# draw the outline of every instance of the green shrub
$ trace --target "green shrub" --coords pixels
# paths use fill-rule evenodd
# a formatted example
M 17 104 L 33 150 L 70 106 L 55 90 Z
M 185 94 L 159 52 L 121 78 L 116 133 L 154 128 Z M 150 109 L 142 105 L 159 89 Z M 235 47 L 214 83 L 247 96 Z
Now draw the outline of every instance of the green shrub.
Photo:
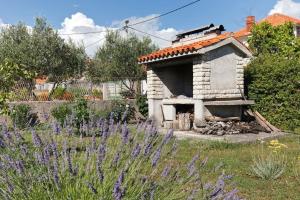
M 36 114 L 31 112 L 31 108 L 29 105 L 25 104 L 18 104 L 20 105 L 15 105 L 10 113 L 10 116 L 12 121 L 19 129 L 23 129 L 29 126 L 31 126 L 35 125 L 38 119 L 37 115 Z
M 92 92 L 93 97 L 100 98 L 104 97 L 103 96 L 102 91 L 97 89 L 93 89 Z
M 62 100 L 64 96 L 65 90 L 66 89 L 62 87 L 58 87 L 56 88 L 55 88 L 52 94 L 52 97 L 53 99 L 57 99 Z
M 148 115 L 148 107 L 147 96 L 145 95 L 138 95 L 136 98 L 136 103 L 138 107 L 140 113 L 145 117 L 149 116 Z
M 60 124 L 62 126 L 64 125 L 65 121 L 69 115 L 70 116 L 72 114 L 72 110 L 68 104 L 63 104 L 61 105 L 60 105 L 56 107 L 55 107 L 51 110 L 51 114 Z
M 252 61 L 247 67 L 245 73 L 245 79 L 247 87 L 248 96 L 255 101 L 254 109 L 257 110 L 273 124 L 283 129 L 293 131 L 300 127 L 300 69 L 300 62 L 298 58 L 286 59 L 285 57 L 279 56 L 266 55 L 264 56 L 260 56 Z
M 112 104 L 111 114 L 115 121 L 128 121 L 134 117 L 134 109 L 127 101 L 123 100 L 114 100 L 113 99 Z
M 88 123 L 90 119 L 88 105 L 87 106 L 87 101 L 84 99 L 78 99 L 75 104 L 73 111 L 74 111 L 74 123 L 77 129 L 77 133 L 80 134 L 86 134 L 79 131 L 81 130 L 81 126 Z
M 72 92 L 72 95 L 76 98 L 74 99 L 79 99 L 84 97 L 84 96 L 89 94 L 89 90 L 83 87 L 71 87 L 67 89 L 71 94 Z

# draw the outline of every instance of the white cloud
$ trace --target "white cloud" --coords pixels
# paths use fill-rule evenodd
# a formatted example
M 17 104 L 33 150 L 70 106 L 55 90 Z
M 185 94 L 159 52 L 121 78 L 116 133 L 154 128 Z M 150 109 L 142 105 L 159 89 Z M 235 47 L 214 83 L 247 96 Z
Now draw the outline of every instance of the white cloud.
M 115 30 L 124 26 L 127 19 L 130 24 L 146 20 L 153 17 L 158 16 L 154 14 L 144 17 L 132 17 L 122 20 L 112 22 L 111 26 L 108 28 L 104 26 L 96 24 L 93 19 L 88 17 L 84 14 L 80 12 L 78 12 L 68 17 L 67 16 L 61 24 L 61 28 L 58 29 L 58 33 L 59 33 L 61 37 L 67 40 L 71 39 L 73 41 L 77 44 L 82 44 L 86 47 L 86 51 L 89 56 L 94 56 L 95 53 L 99 46 L 103 44 L 105 36 L 107 29 Z M 159 19 L 155 19 L 144 23 L 133 26 L 138 30 L 143 31 L 167 40 L 172 40 L 179 31 L 173 28 L 166 28 L 162 29 Z M 171 44 L 170 42 L 159 39 L 154 37 L 150 37 L 154 43 L 160 47 L 165 47 Z M 0 29 L 9 26 L 9 24 L 5 24 L 0 17 Z M 135 33 L 140 37 L 146 36 L 144 34 L 128 29 Z M 86 32 L 98 32 L 91 34 L 75 34 L 78 33 L 84 33 Z M 122 31 L 121 34 L 126 35 L 125 31 Z M 30 31 L 33 27 L 28 26 Z
M 91 44 L 95 44 L 98 41 L 105 36 L 106 27 L 102 26 L 96 25 L 93 20 L 94 19 L 89 18 L 85 15 L 79 12 L 77 12 L 69 17 L 65 18 L 61 25 L 63 27 L 62 28 L 58 30 L 58 31 L 64 39 L 72 39 L 75 43 L 82 44 L 85 46 L 89 46 L 86 50 L 87 54 L 91 56 L 93 56 L 97 49 L 103 42 L 104 41 L 100 41 L 99 44 L 93 45 Z M 73 34 L 75 33 L 83 33 L 86 32 L 100 32 L 102 33 L 85 34 Z M 65 34 L 72 34 L 74 35 L 63 35 Z
M 275 4 L 273 8 L 269 13 L 269 15 L 276 13 L 280 13 L 284 14 L 298 18 L 300 18 L 300 2 L 296 2 L 292 0 L 278 0 L 276 4 Z
M 90 46 L 85 50 L 89 56 L 93 56 L 99 46 L 103 44 L 104 40 L 101 39 L 105 37 L 106 32 L 107 28 L 105 26 L 97 25 L 93 20 L 82 13 L 78 12 L 69 17 L 65 18 L 64 22 L 61 24 L 62 28 L 58 30 L 62 37 L 66 39 L 71 38 L 74 42 L 78 43 L 82 43 L 86 46 Z M 135 26 L 133 27 L 139 30 L 164 38 L 168 40 L 172 40 L 178 32 L 176 29 L 172 28 L 161 29 L 159 19 L 155 19 Z M 142 21 L 156 16 L 157 15 L 151 15 L 144 17 L 132 17 L 122 20 L 114 21 L 109 29 L 116 29 L 121 27 L 125 25 L 125 21 L 129 19 L 129 23 L 133 24 L 133 23 Z M 151 38 L 154 43 L 160 47 L 164 47 L 171 44 L 169 42 L 152 37 Z M 75 34 L 73 33 L 92 32 L 98 32 L 98 31 L 102 33 L 88 34 Z M 140 37 L 144 37 L 144 34 L 137 32 L 133 31 Z M 74 34 L 72 35 L 62 35 L 64 34 Z M 96 42 L 101 40 L 98 44 Z M 125 32 L 122 33 L 125 34 Z

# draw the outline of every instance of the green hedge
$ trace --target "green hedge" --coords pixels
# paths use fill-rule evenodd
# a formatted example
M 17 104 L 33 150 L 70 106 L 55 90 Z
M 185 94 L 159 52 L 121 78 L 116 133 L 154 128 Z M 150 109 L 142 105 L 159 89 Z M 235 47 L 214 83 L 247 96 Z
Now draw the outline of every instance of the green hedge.
M 288 59 L 282 56 L 266 55 L 254 59 L 248 66 L 245 72 L 245 79 L 247 87 L 246 90 L 250 98 L 256 101 L 254 108 L 257 110 L 273 124 L 285 130 L 289 130 L 294 131 L 299 130 L 300 124 L 300 58 Z

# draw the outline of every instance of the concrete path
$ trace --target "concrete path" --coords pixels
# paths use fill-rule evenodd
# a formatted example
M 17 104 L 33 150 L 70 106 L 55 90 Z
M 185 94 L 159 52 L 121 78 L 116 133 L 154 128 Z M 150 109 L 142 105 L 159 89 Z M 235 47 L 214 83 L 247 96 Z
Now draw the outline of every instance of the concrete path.
M 267 140 L 279 138 L 288 135 L 288 133 L 282 132 L 275 132 L 269 133 L 261 132 L 258 134 L 246 134 L 226 135 L 222 136 L 210 135 L 201 135 L 195 132 L 191 131 L 174 131 L 174 135 L 179 139 L 189 139 L 187 138 L 194 139 L 216 141 L 232 143 L 250 143 L 255 142 L 261 140 Z

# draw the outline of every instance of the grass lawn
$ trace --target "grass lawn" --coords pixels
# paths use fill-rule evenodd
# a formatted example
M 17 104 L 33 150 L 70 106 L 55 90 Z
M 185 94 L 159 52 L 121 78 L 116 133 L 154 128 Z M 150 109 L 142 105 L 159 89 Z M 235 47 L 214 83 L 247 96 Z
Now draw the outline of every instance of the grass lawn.
M 263 180 L 254 176 L 251 172 L 250 168 L 253 156 L 262 152 L 266 154 L 270 152 L 267 143 L 262 144 L 258 143 L 254 144 L 232 144 L 217 142 L 209 142 L 197 141 L 188 139 L 180 141 L 177 157 L 178 160 L 183 161 L 190 159 L 193 154 L 200 152 L 200 155 L 209 157 L 209 165 L 214 166 L 219 164 L 217 163 L 222 163 L 223 165 L 222 169 L 226 172 L 234 175 L 234 181 L 243 198 L 256 200 L 285 199 L 300 199 L 300 177 L 295 175 L 294 169 L 296 169 L 295 162 L 298 162 L 298 171 L 300 171 L 299 159 L 300 153 L 300 135 L 290 135 L 286 137 L 279 139 L 279 142 L 286 144 L 289 147 L 282 151 L 287 155 L 288 162 L 287 169 L 281 177 L 275 180 Z
M 287 166 L 285 172 L 277 180 L 264 180 L 257 177 L 252 173 L 250 168 L 253 163 L 253 157 L 256 155 L 262 154 L 266 155 L 272 152 L 268 146 L 270 141 L 259 142 L 250 144 L 233 144 L 221 142 L 201 141 L 193 139 L 178 140 L 178 149 L 176 155 L 171 161 L 175 163 L 179 163 L 185 166 L 196 154 L 200 154 L 200 161 L 208 157 L 208 161 L 207 166 L 202 173 L 205 180 L 215 180 L 223 170 L 227 174 L 233 175 L 233 184 L 228 187 L 237 188 L 241 197 L 245 199 L 261 200 L 278 199 L 300 199 L 300 136 L 295 134 L 291 134 L 283 138 L 279 139 L 279 142 L 287 145 L 287 148 L 281 149 L 279 153 L 287 156 Z M 80 144 L 80 137 L 67 137 L 68 142 L 71 146 Z M 61 141 L 57 144 L 61 146 L 65 136 L 61 135 L 57 135 L 56 141 Z M 81 143 L 84 145 L 90 143 L 92 137 L 85 137 Z M 31 134 L 29 133 L 24 135 L 27 139 L 31 139 Z M 39 131 L 40 135 L 44 135 L 46 137 L 47 134 L 41 134 L 44 131 Z M 171 160 L 165 160 L 166 163 Z

